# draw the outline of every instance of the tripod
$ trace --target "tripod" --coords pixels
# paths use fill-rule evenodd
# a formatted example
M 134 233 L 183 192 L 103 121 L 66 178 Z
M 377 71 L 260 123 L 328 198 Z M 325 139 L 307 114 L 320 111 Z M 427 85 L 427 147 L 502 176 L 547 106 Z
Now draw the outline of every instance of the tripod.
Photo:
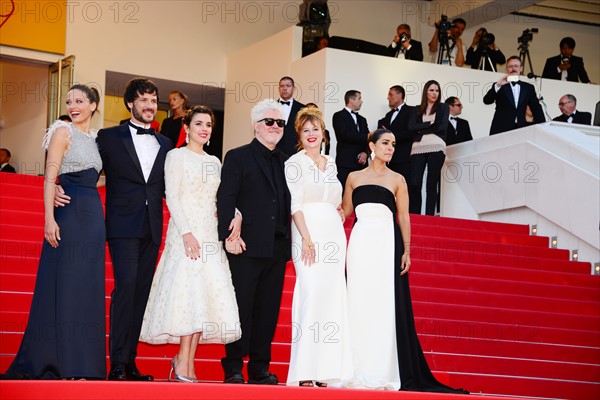
M 530 55 L 529 50 L 529 43 L 526 41 L 521 41 L 518 47 L 519 52 L 520 50 L 519 57 L 521 63 L 521 67 L 525 65 L 525 62 L 527 59 L 530 70 L 531 73 L 534 74 Z
M 451 52 L 454 45 L 451 48 L 449 45 L 449 40 L 447 32 L 440 31 L 438 34 L 438 41 L 440 45 L 439 50 L 438 48 L 437 64 L 444 64 L 446 60 L 450 66 L 452 65 L 451 56 Z
M 482 47 L 480 62 L 478 70 L 487 70 L 486 68 L 489 64 L 490 70 L 491 71 L 496 72 L 496 70 L 495 66 L 492 62 L 490 56 L 488 52 L 489 51 L 487 46 Z

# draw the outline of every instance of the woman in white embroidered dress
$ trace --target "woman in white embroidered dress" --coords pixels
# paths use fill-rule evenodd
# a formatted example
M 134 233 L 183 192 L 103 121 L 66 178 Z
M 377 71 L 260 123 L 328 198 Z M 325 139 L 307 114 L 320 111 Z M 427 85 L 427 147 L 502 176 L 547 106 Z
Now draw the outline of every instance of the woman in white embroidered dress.
M 194 359 L 198 344 L 220 343 L 225 344 L 238 340 L 241 336 L 241 331 L 235 294 L 227 259 L 217 234 L 216 193 L 220 182 L 221 164 L 217 157 L 205 153 L 204 147 L 209 142 L 215 117 L 211 109 L 203 106 L 195 106 L 186 113 L 183 123 L 188 137 L 188 146 L 170 151 L 167 155 L 165 167 L 166 200 L 171 215 L 164 249 L 155 274 L 143 321 L 140 340 L 152 344 L 176 343 L 180 344 L 178 354 L 172 359 L 169 380 L 184 382 L 198 382 L 194 366 Z M 238 216 L 231 222 L 232 236 L 238 235 L 242 217 Z

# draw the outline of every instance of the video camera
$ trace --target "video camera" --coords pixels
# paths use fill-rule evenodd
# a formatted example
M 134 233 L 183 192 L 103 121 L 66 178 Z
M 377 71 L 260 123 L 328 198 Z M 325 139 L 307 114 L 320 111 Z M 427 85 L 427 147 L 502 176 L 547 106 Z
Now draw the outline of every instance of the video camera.
M 441 17 L 440 23 L 435 25 L 439 32 L 442 33 L 442 32 L 446 33 L 452 28 L 456 25 L 448 21 L 448 17 L 447 16 L 442 14 Z
M 527 29 L 523 31 L 522 35 L 518 38 L 518 43 L 525 44 L 532 40 L 533 38 L 533 33 L 538 33 L 539 29 L 537 28 L 530 28 L 532 29 Z

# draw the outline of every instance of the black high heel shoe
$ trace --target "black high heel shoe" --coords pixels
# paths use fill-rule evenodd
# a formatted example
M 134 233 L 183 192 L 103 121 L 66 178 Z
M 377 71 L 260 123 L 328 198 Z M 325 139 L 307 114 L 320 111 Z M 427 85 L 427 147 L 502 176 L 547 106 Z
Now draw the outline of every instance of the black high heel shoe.
M 171 382 L 171 381 L 189 383 L 196 383 L 199 381 L 194 379 L 193 379 L 183 376 L 178 375 L 175 369 L 175 367 L 177 356 L 176 356 L 172 359 L 171 364 L 171 368 L 169 374 L 168 381 Z M 174 379 L 172 379 L 172 375 L 174 375 Z

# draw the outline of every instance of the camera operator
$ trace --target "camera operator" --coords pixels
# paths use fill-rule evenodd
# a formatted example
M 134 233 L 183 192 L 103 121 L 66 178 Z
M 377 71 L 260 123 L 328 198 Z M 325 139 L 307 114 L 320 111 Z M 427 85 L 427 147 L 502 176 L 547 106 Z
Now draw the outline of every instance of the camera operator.
M 545 64 L 542 76 L 544 78 L 559 80 L 565 80 L 574 82 L 578 82 L 579 80 L 584 83 L 589 83 L 590 80 L 584 67 L 583 58 L 572 55 L 576 44 L 574 39 L 570 37 L 565 37 L 560 42 L 560 55 L 548 58 Z
M 436 63 L 436 55 L 439 45 L 439 36 L 443 34 L 447 35 L 450 52 L 450 57 L 452 64 L 462 68 L 465 62 L 464 56 L 465 50 L 462 41 L 461 36 L 466 26 L 466 21 L 461 18 L 454 19 L 451 24 L 448 24 L 447 17 L 443 16 L 436 25 L 436 29 L 432 38 L 428 45 L 430 53 L 432 53 L 432 61 Z M 447 59 L 442 61 L 442 63 L 447 65 Z
M 465 64 L 470 65 L 472 69 L 478 69 L 496 72 L 497 70 L 497 64 L 503 65 L 506 61 L 505 56 L 495 44 L 495 38 L 493 34 L 488 33 L 486 29 L 482 27 L 475 34 L 471 45 L 467 51 Z
M 390 56 L 398 58 L 409 59 L 407 60 L 423 61 L 423 54 L 421 42 L 412 39 L 410 26 L 407 24 L 402 24 L 397 27 L 396 35 L 388 48 Z

